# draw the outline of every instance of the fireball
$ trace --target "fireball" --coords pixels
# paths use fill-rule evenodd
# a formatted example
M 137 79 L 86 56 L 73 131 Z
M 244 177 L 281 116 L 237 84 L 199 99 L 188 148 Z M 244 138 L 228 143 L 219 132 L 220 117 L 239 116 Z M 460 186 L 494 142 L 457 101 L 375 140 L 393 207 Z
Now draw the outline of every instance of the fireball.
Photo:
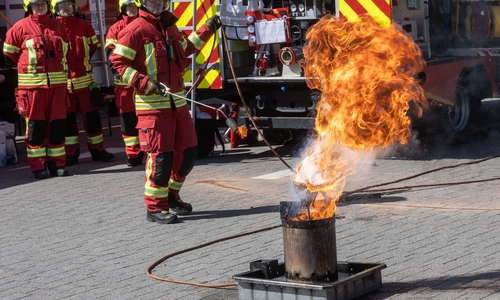
M 309 192 L 322 194 L 324 199 L 313 200 L 309 205 L 308 210 L 311 219 L 320 219 L 332 217 L 336 208 L 336 203 L 342 193 L 347 175 L 356 173 L 360 165 L 373 155 L 374 151 L 396 143 L 406 144 L 411 134 L 408 113 L 410 101 L 414 101 L 421 109 L 427 107 L 424 92 L 415 76 L 425 65 L 420 49 L 398 24 L 383 27 L 368 15 L 360 15 L 360 21 L 352 22 L 327 15 L 309 29 L 306 37 L 307 43 L 304 47 L 304 59 L 302 63 L 305 78 L 309 88 L 321 91 L 321 98 L 316 107 L 317 111 L 315 122 L 316 139 L 292 175 L 292 179 L 296 184 L 304 185 Z

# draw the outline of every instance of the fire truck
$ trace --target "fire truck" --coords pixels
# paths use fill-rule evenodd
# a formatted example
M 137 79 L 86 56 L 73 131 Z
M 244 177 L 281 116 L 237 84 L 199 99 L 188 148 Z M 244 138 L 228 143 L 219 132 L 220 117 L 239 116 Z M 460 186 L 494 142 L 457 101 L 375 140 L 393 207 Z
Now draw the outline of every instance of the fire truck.
M 395 22 L 406 32 L 421 50 L 427 66 L 417 75 L 423 87 L 433 113 L 424 114 L 423 120 L 432 115 L 458 135 L 468 137 L 476 124 L 495 123 L 496 113 L 486 117 L 480 113 L 486 108 L 491 113 L 488 103 L 497 98 L 499 78 L 500 30 L 500 1 L 480 0 L 271 0 L 171 0 L 171 10 L 178 19 L 177 26 L 187 34 L 201 25 L 214 14 L 220 15 L 223 24 L 222 28 L 199 52 L 192 56 L 190 65 L 185 74 L 185 84 L 191 100 L 191 110 L 197 129 L 226 127 L 225 117 L 233 117 L 239 125 L 246 125 L 250 130 L 257 126 L 267 137 L 276 137 L 295 130 L 308 130 L 314 127 L 315 107 L 321 93 L 308 89 L 299 62 L 303 58 L 302 49 L 307 42 L 305 38 L 308 29 L 328 13 L 354 22 L 363 14 L 369 14 L 383 27 Z M 93 25 L 103 44 L 106 31 L 116 20 L 118 12 L 117 0 L 77 0 L 81 11 Z M 0 0 L 0 35 L 10 27 L 8 23 L 17 21 L 25 15 L 20 2 L 12 0 Z M 102 48 L 93 57 L 95 79 L 105 91 L 112 91 L 113 79 Z M 421 121 L 415 119 L 415 127 Z M 206 107 L 219 108 L 214 110 Z

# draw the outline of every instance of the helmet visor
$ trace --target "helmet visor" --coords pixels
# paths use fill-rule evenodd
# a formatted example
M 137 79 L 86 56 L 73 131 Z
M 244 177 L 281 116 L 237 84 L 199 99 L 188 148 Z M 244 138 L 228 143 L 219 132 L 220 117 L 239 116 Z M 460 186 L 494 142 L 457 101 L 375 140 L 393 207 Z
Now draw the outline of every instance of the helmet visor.
M 143 7 L 150 13 L 156 16 L 158 16 L 164 11 L 168 9 L 170 4 L 169 0 L 142 0 Z

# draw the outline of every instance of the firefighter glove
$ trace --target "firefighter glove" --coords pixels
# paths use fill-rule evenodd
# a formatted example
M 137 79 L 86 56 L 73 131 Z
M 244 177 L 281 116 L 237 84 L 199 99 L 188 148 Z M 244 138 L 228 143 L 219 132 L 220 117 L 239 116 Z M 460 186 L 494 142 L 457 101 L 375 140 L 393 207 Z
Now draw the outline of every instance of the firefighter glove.
M 98 83 L 94 82 L 93 83 L 89 85 L 90 93 L 90 100 L 91 104 L 98 107 L 103 104 L 104 100 L 102 93 L 100 89 L 100 85 Z
M 161 94 L 161 88 L 157 82 L 153 80 L 149 79 L 143 92 L 147 95 L 160 94 Z
M 215 33 L 222 25 L 222 23 L 220 17 L 217 15 L 215 15 L 211 17 L 205 22 L 205 25 L 209 28 L 212 33 Z

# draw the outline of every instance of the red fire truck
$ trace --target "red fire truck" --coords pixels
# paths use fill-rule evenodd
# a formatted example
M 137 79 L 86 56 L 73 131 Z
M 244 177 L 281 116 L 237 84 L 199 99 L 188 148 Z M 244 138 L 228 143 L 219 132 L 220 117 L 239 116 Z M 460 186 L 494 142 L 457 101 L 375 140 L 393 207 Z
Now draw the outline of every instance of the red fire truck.
M 488 103 L 496 97 L 499 82 L 500 24 L 500 2 L 476 0 L 328 0 L 291 0 L 287 1 L 239 1 L 222 4 L 219 9 L 229 42 L 230 52 L 235 66 L 236 78 L 232 78 L 226 62 L 222 62 L 222 89 L 209 92 L 223 94 L 233 88 L 233 82 L 237 81 L 242 86 L 253 116 L 263 131 L 276 130 L 310 128 L 314 117 L 315 105 L 319 95 L 306 88 L 299 64 L 307 30 L 327 13 L 354 21 L 362 14 L 369 14 L 383 26 L 394 22 L 400 25 L 420 48 L 426 63 L 425 70 L 415 75 L 420 78 L 430 105 L 429 111 L 425 112 L 423 118 L 414 121 L 414 126 L 419 128 L 423 136 L 426 132 L 425 124 L 440 122 L 446 124 L 430 134 L 450 135 L 454 138 L 466 138 L 475 133 L 477 127 L 493 126 L 500 117 Z M 248 126 L 252 126 L 245 114 L 241 114 Z
M 464 0 L 288 0 L 276 1 L 248 0 L 216 2 L 212 0 L 198 1 L 173 2 L 174 12 L 179 18 L 178 24 L 187 29 L 194 24 L 203 24 L 205 19 L 215 13 L 220 14 L 228 47 L 220 35 L 213 45 L 207 44 L 186 75 L 186 82 L 197 80 L 197 75 L 204 76 L 193 97 L 200 100 L 224 100 L 234 103 L 241 103 L 241 96 L 235 87 L 239 87 L 255 123 L 269 137 L 288 139 L 294 137 L 287 135 L 297 129 L 310 129 L 314 127 L 315 106 L 320 94 L 308 89 L 298 62 L 301 58 L 307 30 L 326 14 L 330 14 L 353 21 L 363 14 L 369 14 L 383 26 L 393 23 L 398 23 L 421 49 L 426 66 L 418 76 L 424 88 L 430 107 L 421 118 L 412 122 L 421 137 L 428 135 L 440 135 L 451 140 L 465 139 L 492 126 L 499 128 L 500 116 L 497 105 L 491 105 L 498 93 L 500 41 L 500 1 Z M 245 124 L 250 128 L 254 127 L 246 111 L 239 110 L 236 117 L 239 124 Z M 197 120 L 198 124 L 212 125 L 213 120 Z M 204 61 L 210 66 L 208 72 L 203 70 Z M 232 70 L 227 57 L 232 60 Z
M 446 122 L 446 126 L 457 135 L 465 137 L 470 135 L 476 125 L 493 124 L 500 119 L 488 105 L 497 97 L 499 80 L 500 28 L 500 1 L 478 0 L 273 0 L 173 0 L 170 8 L 179 19 L 177 26 L 187 33 L 204 23 L 207 18 L 215 14 L 220 14 L 223 25 L 221 31 L 194 57 L 185 75 L 186 88 L 193 88 L 189 96 L 193 100 L 191 108 L 198 129 L 226 126 L 224 118 L 229 115 L 235 118 L 239 125 L 246 124 L 251 130 L 254 126 L 246 112 L 242 107 L 242 96 L 254 121 L 266 136 L 276 136 L 296 130 L 309 129 L 314 127 L 315 105 L 319 98 L 319 93 L 309 90 L 298 62 L 301 58 L 307 30 L 326 14 L 331 14 L 354 21 L 362 14 L 370 14 L 383 26 L 395 22 L 401 26 L 421 49 L 426 66 L 419 76 L 432 109 L 419 120 L 415 120 L 415 127 L 424 120 L 431 118 Z M 116 0 L 77 0 L 81 10 L 93 24 L 97 33 L 105 32 L 115 21 L 118 12 Z M 12 0 L 0 0 L 0 10 L 3 14 L 0 24 L 0 34 L 10 27 L 7 20 L 14 22 L 23 17 L 24 13 L 21 4 Z M 104 87 L 110 87 L 113 82 L 103 51 L 99 51 L 94 55 L 95 79 Z M 239 109 L 219 113 L 196 104 L 197 102 L 228 108 L 238 104 Z M 489 113 L 485 116 L 480 112 L 486 109 Z M 104 37 L 100 36 L 102 44 Z

